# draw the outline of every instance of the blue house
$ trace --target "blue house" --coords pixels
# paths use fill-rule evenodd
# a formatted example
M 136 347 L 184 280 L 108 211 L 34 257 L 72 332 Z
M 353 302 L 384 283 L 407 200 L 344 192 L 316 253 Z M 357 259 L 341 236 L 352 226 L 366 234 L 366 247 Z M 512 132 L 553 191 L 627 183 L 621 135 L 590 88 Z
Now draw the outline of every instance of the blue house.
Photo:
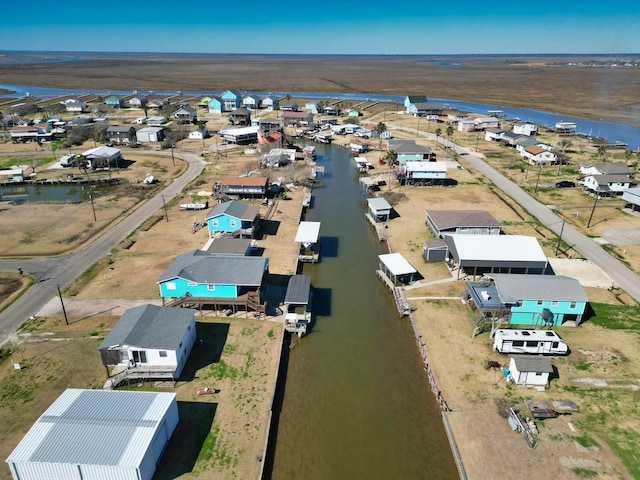
M 268 258 L 262 257 L 216 254 L 212 254 L 199 250 L 195 250 L 178 256 L 158 279 L 161 298 L 183 298 L 192 299 L 190 303 L 202 303 L 201 299 L 205 299 L 206 303 L 231 304 L 242 304 L 243 297 L 249 297 L 251 293 L 257 292 L 262 285 L 268 269 Z M 231 302 L 235 299 L 240 302 Z
M 225 112 L 226 110 L 224 107 L 224 103 L 222 99 L 219 97 L 215 96 L 211 98 L 210 99 L 207 105 L 209 113 L 217 113 L 219 114 Z
M 226 90 L 221 96 L 222 102 L 223 100 L 224 107 L 226 111 L 230 111 L 241 107 L 242 103 L 242 97 L 240 93 L 236 91 L 232 90 Z
M 206 217 L 210 238 L 217 237 L 225 233 L 242 237 L 247 236 L 252 237 L 259 220 L 259 207 L 250 206 L 236 200 L 232 200 L 216 205 Z
M 390 141 L 389 144 L 388 149 L 396 152 L 397 156 L 397 161 L 400 166 L 403 166 L 405 162 L 428 162 L 435 159 L 435 155 L 430 147 L 416 144 L 415 142 L 409 141 Z
M 111 106 L 115 108 L 120 108 L 124 106 L 124 99 L 121 97 L 117 97 L 119 96 L 111 95 L 113 96 L 109 96 L 105 101 L 105 104 Z
M 566 322 L 575 322 L 576 326 L 580 324 L 588 301 L 588 297 L 577 280 L 566 276 L 546 275 L 486 274 L 492 281 L 469 282 L 467 289 L 469 298 L 486 318 L 502 318 L 512 325 L 530 325 L 538 327 L 558 326 Z
M 410 112 L 410 107 L 415 104 L 420 104 L 427 103 L 427 97 L 424 95 L 409 95 L 405 97 L 404 104 L 405 108 L 407 112 Z

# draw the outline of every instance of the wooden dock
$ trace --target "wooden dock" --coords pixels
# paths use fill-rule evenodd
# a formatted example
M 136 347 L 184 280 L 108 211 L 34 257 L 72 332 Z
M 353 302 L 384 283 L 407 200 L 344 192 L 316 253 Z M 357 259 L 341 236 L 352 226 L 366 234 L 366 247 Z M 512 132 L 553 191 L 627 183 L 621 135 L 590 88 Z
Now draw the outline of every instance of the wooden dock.
M 387 236 L 387 232 L 388 232 L 386 223 L 376 222 L 371 215 L 367 212 L 365 216 L 369 222 L 374 228 L 378 237 L 378 241 L 386 241 L 388 237 Z
M 395 285 L 389 277 L 381 270 L 376 270 L 377 274 L 390 289 L 394 296 L 398 313 L 402 316 L 408 316 L 411 312 L 411 307 L 405 295 L 403 290 Z

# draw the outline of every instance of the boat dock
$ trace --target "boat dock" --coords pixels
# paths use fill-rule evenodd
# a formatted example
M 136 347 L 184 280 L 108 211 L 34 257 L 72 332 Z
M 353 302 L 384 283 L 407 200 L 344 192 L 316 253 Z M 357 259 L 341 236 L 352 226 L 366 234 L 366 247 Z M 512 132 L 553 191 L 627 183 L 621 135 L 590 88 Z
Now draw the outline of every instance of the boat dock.
M 404 290 L 396 286 L 388 276 L 381 270 L 376 270 L 377 274 L 390 289 L 394 296 L 396 305 L 398 312 L 401 316 L 408 316 L 411 312 L 411 307 L 405 295 Z
M 387 241 L 387 232 L 388 232 L 386 223 L 376 222 L 371 215 L 367 212 L 365 216 L 369 222 L 374 228 L 378 237 L 378 241 Z

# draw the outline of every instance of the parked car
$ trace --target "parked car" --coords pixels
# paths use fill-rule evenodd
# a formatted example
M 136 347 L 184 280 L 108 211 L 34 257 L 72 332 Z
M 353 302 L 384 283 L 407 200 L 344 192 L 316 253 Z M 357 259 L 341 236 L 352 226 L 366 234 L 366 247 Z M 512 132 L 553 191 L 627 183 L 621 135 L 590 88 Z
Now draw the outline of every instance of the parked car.
M 568 188 L 575 187 L 577 183 L 573 182 L 564 180 L 556 183 L 555 186 L 558 188 Z

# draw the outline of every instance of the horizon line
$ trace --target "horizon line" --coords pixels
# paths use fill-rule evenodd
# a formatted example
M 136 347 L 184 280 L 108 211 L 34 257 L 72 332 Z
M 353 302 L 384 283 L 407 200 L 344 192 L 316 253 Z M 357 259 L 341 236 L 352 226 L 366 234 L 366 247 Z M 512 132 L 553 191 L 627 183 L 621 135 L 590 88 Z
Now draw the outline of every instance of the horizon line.
M 359 56 L 369 56 L 388 57 L 407 56 L 411 57 L 428 56 L 450 56 L 463 57 L 476 56 L 474 57 L 491 56 L 604 56 L 627 55 L 636 55 L 640 56 L 640 52 L 619 52 L 613 53 L 597 52 L 585 53 L 559 52 L 553 53 L 549 52 L 525 53 L 288 53 L 282 52 L 276 53 L 254 52 L 191 52 L 169 51 L 129 51 L 85 50 L 34 50 L 0 49 L 0 52 L 15 53 L 73 53 L 96 54 L 151 54 L 174 55 L 249 55 L 272 56 L 342 56 L 346 57 Z

